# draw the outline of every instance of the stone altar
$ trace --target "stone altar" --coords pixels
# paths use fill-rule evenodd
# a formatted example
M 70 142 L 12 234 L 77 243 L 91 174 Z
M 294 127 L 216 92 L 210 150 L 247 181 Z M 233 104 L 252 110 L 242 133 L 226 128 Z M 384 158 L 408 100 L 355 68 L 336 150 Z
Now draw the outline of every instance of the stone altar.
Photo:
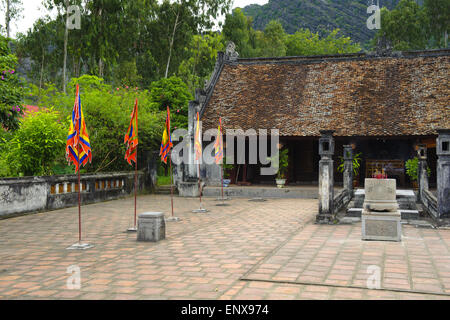
M 396 200 L 396 179 L 365 179 L 365 197 L 362 215 L 362 240 L 369 240 L 401 241 L 401 214 L 399 210 L 399 206 Z
M 156 242 L 165 239 L 165 225 L 164 214 L 160 212 L 147 212 L 145 213 L 139 214 L 138 218 L 137 235 L 137 241 L 147 241 Z

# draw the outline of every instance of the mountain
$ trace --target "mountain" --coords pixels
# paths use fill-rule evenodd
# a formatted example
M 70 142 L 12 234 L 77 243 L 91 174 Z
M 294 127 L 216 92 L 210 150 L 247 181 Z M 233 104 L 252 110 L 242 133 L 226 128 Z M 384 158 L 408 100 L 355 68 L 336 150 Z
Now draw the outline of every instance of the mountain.
M 249 5 L 243 8 L 245 15 L 253 17 L 253 29 L 262 30 L 270 20 L 278 19 L 282 24 L 287 33 L 293 34 L 300 28 L 307 28 L 315 32 L 320 32 L 337 28 L 341 29 L 343 34 L 350 37 L 354 41 L 363 44 L 370 40 L 375 34 L 377 30 L 369 30 L 366 25 L 366 21 L 371 14 L 367 14 L 367 8 L 373 2 L 370 0 L 271 0 L 266 4 L 261 6 L 256 4 Z M 380 0 L 380 7 L 384 6 L 392 10 L 400 0 Z

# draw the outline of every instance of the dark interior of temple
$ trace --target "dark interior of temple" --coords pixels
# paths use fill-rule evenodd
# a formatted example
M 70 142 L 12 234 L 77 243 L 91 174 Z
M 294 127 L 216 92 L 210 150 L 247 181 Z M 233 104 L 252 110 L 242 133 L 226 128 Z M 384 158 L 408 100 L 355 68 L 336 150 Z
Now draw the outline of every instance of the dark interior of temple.
M 378 169 L 380 173 L 382 168 L 389 178 L 396 178 L 398 188 L 412 188 L 416 186 L 406 172 L 406 161 L 415 157 L 417 143 L 427 143 L 428 164 L 431 171 L 429 182 L 431 188 L 436 187 L 436 165 L 437 159 L 435 141 L 436 137 L 335 137 L 334 164 L 334 178 L 337 186 L 342 185 L 342 174 L 337 168 L 340 164 L 344 145 L 348 144 L 352 146 L 354 155 L 360 153 L 361 160 L 359 172 L 354 181 L 355 187 L 364 185 L 364 179 L 372 176 Z M 280 147 L 289 149 L 289 164 L 286 185 L 317 185 L 320 156 L 318 152 L 318 137 L 280 137 Z M 248 150 L 248 138 L 246 144 L 246 155 L 245 164 L 235 164 L 230 172 L 230 178 L 234 184 L 245 185 L 275 184 L 275 176 L 264 176 L 260 174 L 261 163 L 255 164 L 249 164 Z M 235 154 L 238 149 L 235 144 Z M 270 146 L 268 141 L 268 151 Z M 235 163 L 237 159 L 235 155 Z

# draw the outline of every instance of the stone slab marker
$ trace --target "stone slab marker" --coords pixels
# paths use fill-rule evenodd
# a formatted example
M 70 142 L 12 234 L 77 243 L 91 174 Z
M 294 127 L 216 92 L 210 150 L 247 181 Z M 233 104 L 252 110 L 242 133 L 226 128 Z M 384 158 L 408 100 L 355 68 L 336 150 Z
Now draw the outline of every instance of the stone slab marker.
M 427 148 L 425 144 L 420 144 L 419 143 L 417 152 L 418 156 L 419 163 L 418 164 L 418 178 L 419 192 L 418 196 L 420 201 L 425 198 L 424 197 L 424 192 L 429 189 L 428 177 L 427 168 L 428 168 L 427 163 Z
M 334 186 L 334 170 L 332 157 L 334 153 L 334 140 L 333 136 L 334 130 L 321 130 L 320 132 L 322 136 L 319 140 L 319 154 L 321 157 L 319 164 L 319 213 L 316 218 L 316 223 L 331 223 L 333 214 Z
M 365 198 L 363 206 L 362 219 L 362 240 L 369 240 L 401 241 L 401 214 L 399 210 L 399 206 L 396 199 L 396 179 L 365 179 Z
M 160 212 L 148 212 L 139 214 L 138 218 L 137 235 L 137 241 L 147 241 L 156 242 L 165 239 L 165 225 L 164 214 Z
M 353 150 L 351 146 L 352 145 L 345 145 L 343 146 L 344 150 L 344 155 L 343 157 L 344 161 L 343 182 L 343 186 L 345 190 L 347 190 L 349 197 L 352 198 L 353 194 Z
M 439 135 L 437 139 L 436 152 L 438 157 L 437 168 L 437 202 L 439 218 L 450 217 L 450 129 L 437 129 Z

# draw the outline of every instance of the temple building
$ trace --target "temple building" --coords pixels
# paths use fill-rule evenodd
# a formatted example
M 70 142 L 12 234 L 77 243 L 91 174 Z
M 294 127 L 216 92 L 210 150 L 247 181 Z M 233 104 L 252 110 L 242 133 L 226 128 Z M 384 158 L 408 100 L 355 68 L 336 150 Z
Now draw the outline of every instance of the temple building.
M 405 162 L 416 156 L 417 145 L 424 143 L 427 147 L 428 159 L 431 171 L 430 187 L 436 184 L 436 148 L 437 128 L 450 128 L 450 91 L 449 86 L 450 50 L 435 50 L 404 52 L 368 53 L 321 56 L 266 58 L 239 58 L 231 42 L 224 53 L 219 53 L 214 72 L 204 88 L 196 91 L 195 100 L 189 103 L 189 133 L 193 140 L 195 114 L 199 112 L 204 130 L 217 128 L 220 116 L 224 129 L 241 129 L 245 132 L 250 129 L 278 129 L 280 134 L 280 144 L 289 149 L 289 165 L 287 180 L 289 185 L 317 185 L 319 172 L 319 149 L 318 144 L 321 130 L 334 130 L 335 146 L 334 159 L 336 172 L 345 145 L 352 145 L 354 155 L 361 152 L 361 166 L 355 183 L 363 184 L 364 178 L 372 176 L 375 171 L 383 169 L 389 177 L 397 179 L 397 186 L 405 188 L 412 187 L 412 182 L 406 174 Z M 273 176 L 260 175 L 261 164 L 234 165 L 231 177 L 234 183 L 249 184 L 275 184 Z M 219 184 L 220 176 L 217 165 L 203 165 L 201 171 L 207 185 Z M 191 165 L 183 169 L 183 181 L 197 176 L 196 167 Z M 335 172 L 336 184 L 342 183 L 342 174 Z

